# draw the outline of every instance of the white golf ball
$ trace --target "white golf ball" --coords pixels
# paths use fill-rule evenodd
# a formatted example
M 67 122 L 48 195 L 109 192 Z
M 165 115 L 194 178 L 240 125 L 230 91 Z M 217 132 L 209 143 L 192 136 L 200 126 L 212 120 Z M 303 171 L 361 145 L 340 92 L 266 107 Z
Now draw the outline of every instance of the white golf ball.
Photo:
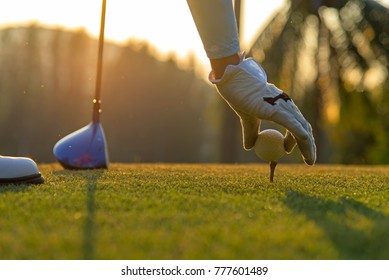
M 256 155 L 263 160 L 269 162 L 277 162 L 280 158 L 286 154 L 284 146 L 284 137 L 279 131 L 272 129 L 268 129 L 260 132 L 258 135 L 254 148 Z

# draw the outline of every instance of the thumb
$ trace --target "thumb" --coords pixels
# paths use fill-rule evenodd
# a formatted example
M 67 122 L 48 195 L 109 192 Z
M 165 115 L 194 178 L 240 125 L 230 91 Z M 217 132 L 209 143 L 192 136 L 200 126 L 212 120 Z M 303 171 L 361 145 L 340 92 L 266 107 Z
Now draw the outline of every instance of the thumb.
M 284 137 L 284 146 L 285 150 L 288 154 L 292 152 L 292 151 L 296 145 L 296 141 L 293 135 L 287 130 L 287 131 Z
M 255 144 L 258 134 L 259 127 L 261 122 L 258 118 L 241 113 L 239 113 L 240 120 L 242 128 L 243 144 L 243 146 L 245 150 L 249 150 L 253 148 Z

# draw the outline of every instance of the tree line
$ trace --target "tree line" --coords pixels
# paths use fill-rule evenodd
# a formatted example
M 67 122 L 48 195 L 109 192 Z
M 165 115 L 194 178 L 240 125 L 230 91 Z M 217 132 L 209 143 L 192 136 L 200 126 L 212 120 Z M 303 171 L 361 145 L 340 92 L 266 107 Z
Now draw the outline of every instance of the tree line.
M 320 7 L 312 12 L 312 5 L 304 5 L 312 1 L 293 1 L 279 12 L 259 36 L 249 54 L 262 63 L 268 74 L 269 80 L 289 93 L 312 124 L 317 141 L 320 162 L 333 163 L 384 164 L 389 162 L 389 88 L 388 77 L 389 35 L 387 20 L 387 11 L 360 0 L 336 2 L 337 7 Z M 235 162 L 260 162 L 253 153 L 242 150 L 239 120 L 234 114 L 226 123 L 224 109 L 228 106 L 219 97 L 214 87 L 196 74 L 195 58 L 188 58 L 189 64 L 185 69 L 179 67 L 173 55 L 167 61 L 156 58 L 154 48 L 146 42 L 129 41 L 125 44 L 105 43 L 102 89 L 102 123 L 106 134 L 111 162 L 216 162 L 225 161 L 224 154 L 234 154 Z M 84 30 L 72 31 L 45 28 L 34 24 L 26 27 L 3 28 L 0 32 L 0 155 L 30 156 L 39 162 L 55 162 L 52 152 L 53 145 L 64 136 L 91 122 L 97 59 L 97 40 L 89 36 Z M 301 162 L 297 148 L 292 155 L 286 158 L 285 162 Z M 264 121 L 263 128 L 274 125 Z M 230 141 L 232 136 L 239 139 Z M 235 130 L 225 134 L 231 128 Z
M 194 70 L 195 66 L 184 69 L 179 68 L 173 56 L 166 61 L 158 60 L 153 54 L 152 47 L 144 42 L 130 41 L 124 45 L 105 43 L 102 89 L 102 123 L 106 134 L 111 161 L 122 162 L 207 162 L 218 161 L 218 116 L 214 113 L 218 108 L 215 89 L 205 81 L 197 76 Z M 3 155 L 29 156 L 40 162 L 51 162 L 55 160 L 52 154 L 52 147 L 60 139 L 91 121 L 95 79 L 97 52 L 97 42 L 82 30 L 73 32 L 56 29 L 46 29 L 35 25 L 25 27 L 6 28 L 0 31 L 0 150 Z

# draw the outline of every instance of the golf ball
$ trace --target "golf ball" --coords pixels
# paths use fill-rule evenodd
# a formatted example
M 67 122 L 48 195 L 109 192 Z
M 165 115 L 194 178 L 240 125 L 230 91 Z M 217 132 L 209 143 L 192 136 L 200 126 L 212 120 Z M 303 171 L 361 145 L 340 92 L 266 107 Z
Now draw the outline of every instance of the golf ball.
M 254 148 L 256 155 L 263 160 L 269 162 L 277 162 L 280 158 L 286 154 L 284 146 L 284 137 L 279 131 L 272 129 L 268 129 L 261 131 L 258 135 Z

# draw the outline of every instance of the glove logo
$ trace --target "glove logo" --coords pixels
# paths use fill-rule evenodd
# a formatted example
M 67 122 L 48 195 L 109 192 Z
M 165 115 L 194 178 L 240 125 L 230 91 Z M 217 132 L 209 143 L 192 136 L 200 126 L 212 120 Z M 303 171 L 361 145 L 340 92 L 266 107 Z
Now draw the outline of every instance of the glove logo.
M 291 99 L 287 94 L 283 92 L 283 93 L 278 95 L 274 97 L 266 97 L 262 98 L 265 99 L 263 100 L 274 106 L 275 105 L 277 104 L 275 102 L 279 99 L 281 99 L 285 101 L 285 102 L 290 101 L 291 101 Z

